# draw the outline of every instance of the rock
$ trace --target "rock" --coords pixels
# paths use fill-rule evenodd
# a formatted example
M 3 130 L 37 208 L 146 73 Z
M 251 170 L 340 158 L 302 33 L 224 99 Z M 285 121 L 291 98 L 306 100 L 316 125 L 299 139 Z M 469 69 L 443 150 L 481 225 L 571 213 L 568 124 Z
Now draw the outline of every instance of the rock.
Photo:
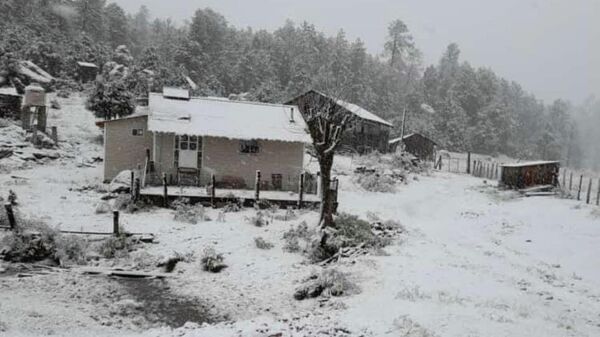
M 50 101 L 50 107 L 53 109 L 60 110 L 61 108 L 61 106 L 57 99 L 53 99 L 51 100 Z
M 129 193 L 131 188 L 130 189 L 131 183 L 131 176 L 132 170 L 124 170 L 117 175 L 111 182 L 109 186 L 109 192 L 114 193 Z

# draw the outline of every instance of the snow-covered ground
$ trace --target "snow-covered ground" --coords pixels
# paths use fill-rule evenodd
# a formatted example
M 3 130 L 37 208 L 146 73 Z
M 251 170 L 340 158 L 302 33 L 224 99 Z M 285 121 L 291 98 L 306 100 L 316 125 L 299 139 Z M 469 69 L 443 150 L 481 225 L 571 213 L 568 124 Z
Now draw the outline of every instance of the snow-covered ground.
M 24 278 L 0 276 L 0 335 L 13 336 L 55 335 L 60 336 L 278 336 L 321 336 L 600 336 L 600 209 L 574 201 L 550 197 L 524 198 L 508 191 L 499 191 L 490 183 L 478 178 L 441 172 L 419 177 L 400 187 L 396 193 L 373 193 L 362 191 L 351 182 L 352 161 L 341 156 L 336 163 L 336 172 L 341 175 L 340 210 L 366 217 L 368 212 L 401 222 L 407 231 L 385 249 L 385 254 L 372 254 L 341 262 L 336 267 L 346 273 L 361 289 L 360 293 L 327 301 L 313 300 L 295 301 L 292 296 L 300 281 L 319 267 L 306 263 L 302 255 L 283 251 L 283 232 L 302 221 L 313 225 L 318 217 L 315 211 L 304 211 L 293 221 L 274 220 L 267 226 L 259 228 L 248 223 L 247 219 L 256 213 L 252 210 L 225 214 L 225 222 L 218 222 L 219 210 L 207 209 L 210 220 L 193 225 L 173 221 L 174 211 L 156 208 L 138 213 L 121 215 L 126 231 L 149 232 L 156 234 L 157 243 L 141 245 L 130 257 L 113 261 L 116 266 L 154 270 L 155 262 L 176 252 L 196 255 L 196 260 L 179 263 L 171 277 L 159 285 L 171 295 L 195 301 L 205 310 L 227 316 L 228 321 L 211 325 L 188 324 L 175 330 L 142 318 L 143 306 L 122 283 L 102 276 L 84 276 L 75 269 Z M 112 214 L 95 214 L 95 208 L 102 195 L 101 163 L 93 163 L 93 158 L 103 154 L 92 115 L 81 108 L 81 98 L 60 101 L 64 109 L 51 112 L 51 119 L 59 123 L 63 158 L 0 175 L 1 196 L 10 188 L 18 194 L 21 214 L 42 218 L 51 225 L 70 230 L 111 231 Z M 227 268 L 217 275 L 202 271 L 198 262 L 201 251 L 209 246 L 224 254 Z M 256 248 L 254 238 L 260 236 L 276 245 L 271 251 Z

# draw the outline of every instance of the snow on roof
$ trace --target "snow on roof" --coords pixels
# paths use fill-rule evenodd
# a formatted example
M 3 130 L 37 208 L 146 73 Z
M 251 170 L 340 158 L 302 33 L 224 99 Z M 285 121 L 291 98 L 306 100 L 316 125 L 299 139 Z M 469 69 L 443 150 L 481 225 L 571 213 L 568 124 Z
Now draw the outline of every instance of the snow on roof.
M 98 66 L 92 63 L 86 62 L 77 62 L 78 65 L 84 67 L 94 68 L 98 68 Z
M 98 126 L 101 127 L 106 123 L 107 123 L 124 120 L 135 118 L 148 116 L 148 107 L 146 106 L 136 106 L 134 113 L 130 115 L 117 118 L 116 119 L 106 120 L 99 119 L 94 123 Z
M 427 137 L 417 133 L 412 133 L 405 135 L 406 136 L 396 138 L 389 140 L 389 143 L 392 144 L 400 141 L 404 139 L 406 139 L 412 137 L 416 135 L 418 135 L 429 140 L 434 143 L 436 143 L 435 142 Z
M 162 95 L 165 97 L 169 98 L 186 99 L 186 100 L 190 99 L 190 94 L 188 90 L 180 88 L 170 87 L 165 87 L 164 86 Z
M 554 164 L 558 164 L 561 162 L 557 161 L 528 161 L 530 162 L 515 163 L 503 164 L 502 167 L 519 167 L 536 166 Z
M 16 88 L 12 87 L 4 87 L 0 88 L 0 94 L 15 96 L 22 96 L 17 93 Z
M 149 111 L 148 130 L 155 132 L 172 133 L 204 136 L 223 137 L 233 139 L 258 139 L 310 143 L 312 139 L 306 130 L 306 125 L 297 107 L 292 105 L 269 104 L 243 101 L 231 101 L 206 98 L 192 98 L 188 101 L 168 99 L 159 94 L 150 94 L 149 101 Z M 290 120 L 293 114 L 293 121 Z
M 378 123 L 393 127 L 393 124 L 368 111 L 361 107 L 357 105 L 339 99 L 335 102 L 357 116 L 362 119 L 369 120 Z

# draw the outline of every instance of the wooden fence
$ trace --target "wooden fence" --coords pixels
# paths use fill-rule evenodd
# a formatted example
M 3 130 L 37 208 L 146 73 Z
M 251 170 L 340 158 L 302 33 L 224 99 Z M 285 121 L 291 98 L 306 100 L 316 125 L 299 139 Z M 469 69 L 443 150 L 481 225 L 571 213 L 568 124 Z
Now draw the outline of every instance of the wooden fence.
M 578 200 L 583 201 L 587 204 L 594 204 L 600 207 L 600 177 L 589 174 L 582 173 L 580 172 L 566 168 L 561 170 L 559 181 L 559 185 L 562 192 L 567 195 Z

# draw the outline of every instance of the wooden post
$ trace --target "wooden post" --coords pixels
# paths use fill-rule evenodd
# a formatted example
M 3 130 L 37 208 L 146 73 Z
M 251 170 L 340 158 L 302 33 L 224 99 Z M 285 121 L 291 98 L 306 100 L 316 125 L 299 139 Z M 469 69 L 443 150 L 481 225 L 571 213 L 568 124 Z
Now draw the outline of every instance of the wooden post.
M 597 190 L 596 203 L 597 206 L 600 206 L 600 177 L 598 180 Z
M 586 199 L 586 204 L 590 204 L 591 192 L 593 179 L 590 177 L 588 185 L 588 187 Z
M 256 171 L 255 188 L 255 201 L 257 202 L 259 201 L 260 193 L 261 174 L 260 170 L 258 170 Z
M 301 173 L 299 179 L 299 188 L 298 205 L 298 209 L 301 209 L 303 206 L 303 201 L 304 187 L 304 183 L 305 177 L 304 173 Z
M 163 184 L 163 205 L 166 209 L 167 208 L 169 207 L 168 196 L 167 176 L 167 174 L 165 173 L 163 173 L 163 178 L 162 176 Z
M 471 153 L 470 150 L 467 154 L 467 168 L 466 173 L 469 174 L 471 173 Z
M 140 178 L 138 177 L 139 178 L 135 178 L 134 196 L 134 201 L 135 201 L 139 200 L 140 196 L 140 191 L 141 187 Z
M 7 213 L 7 218 L 9 222 L 9 225 L 11 230 L 15 230 L 16 228 L 16 221 L 14 215 L 14 214 L 11 203 L 6 203 L 5 205 L 6 215 Z
M 211 198 L 211 203 L 212 207 L 215 207 L 216 205 L 215 201 L 216 193 L 216 179 L 214 174 L 212 174 L 211 177 L 211 192 L 210 190 Z
M 577 200 L 581 200 L 581 192 L 583 180 L 583 175 L 580 176 L 578 191 L 577 198 Z
M 58 146 L 58 135 L 57 128 L 56 126 L 52 126 L 51 129 L 51 136 L 56 146 L 57 144 Z
M 562 188 L 565 189 L 566 189 L 566 170 L 564 170 L 563 173 Z
M 569 184 L 569 191 L 573 190 L 572 189 L 573 176 L 573 172 L 570 173 Z
M 135 188 L 134 184 L 135 178 L 135 174 L 133 170 L 131 172 L 130 189 L 130 193 L 133 198 L 134 196 L 135 191 L 134 188 Z
M 113 211 L 113 233 L 115 236 L 119 236 L 119 211 Z

